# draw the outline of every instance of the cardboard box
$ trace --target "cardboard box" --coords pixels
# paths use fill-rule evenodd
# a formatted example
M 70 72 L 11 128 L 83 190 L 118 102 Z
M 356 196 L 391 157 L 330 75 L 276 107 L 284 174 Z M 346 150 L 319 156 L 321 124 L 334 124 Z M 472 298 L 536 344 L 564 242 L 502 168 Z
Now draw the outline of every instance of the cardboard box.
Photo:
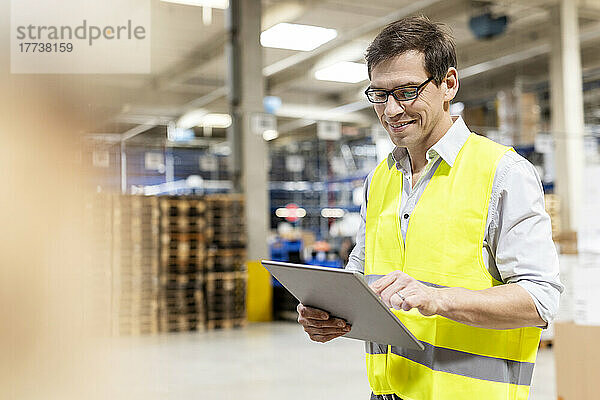
M 555 323 L 554 330 L 554 348 L 558 400 L 595 400 L 599 397 L 597 385 L 600 374 L 600 348 L 598 344 L 600 337 L 600 326 L 583 326 L 570 323 Z

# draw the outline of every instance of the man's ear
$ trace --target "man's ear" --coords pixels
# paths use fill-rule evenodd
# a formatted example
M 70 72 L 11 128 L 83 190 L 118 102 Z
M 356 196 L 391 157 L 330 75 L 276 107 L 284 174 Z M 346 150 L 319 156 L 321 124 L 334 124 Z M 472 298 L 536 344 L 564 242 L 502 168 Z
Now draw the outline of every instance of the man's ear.
M 448 102 L 452 101 L 455 97 L 458 91 L 459 87 L 459 83 L 457 70 L 453 67 L 450 67 L 445 77 L 444 82 L 444 102 Z

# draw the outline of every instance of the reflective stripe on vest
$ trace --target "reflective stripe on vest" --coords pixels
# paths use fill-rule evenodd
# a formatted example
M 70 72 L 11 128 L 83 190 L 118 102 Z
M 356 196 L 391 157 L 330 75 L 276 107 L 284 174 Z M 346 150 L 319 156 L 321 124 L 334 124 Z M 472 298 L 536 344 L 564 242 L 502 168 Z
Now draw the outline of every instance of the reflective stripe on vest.
M 459 153 L 452 168 L 442 160 L 413 211 L 404 243 L 400 228 L 398 209 L 401 201 L 403 179 L 400 171 L 388 167 L 386 160 L 378 166 L 371 180 L 367 210 L 365 258 L 365 276 L 369 284 L 394 270 L 401 270 L 428 286 L 439 287 L 462 287 L 476 291 L 501 284 L 490 275 L 483 262 L 482 253 L 489 201 L 497 163 L 509 149 L 479 136 L 472 134 Z M 476 328 L 438 316 L 425 317 L 414 309 L 407 312 L 391 309 L 426 348 L 422 353 L 397 347 L 368 343 L 366 356 L 368 375 L 372 391 L 376 394 L 394 393 L 406 400 L 440 400 L 462 398 L 509 399 L 527 399 L 541 330 L 537 328 L 526 328 L 503 330 Z
M 433 370 L 447 372 L 477 379 L 521 385 L 530 385 L 533 375 L 534 363 L 516 361 L 484 356 L 455 350 L 436 347 L 428 343 L 420 342 L 425 346 L 425 350 L 421 351 L 392 346 L 389 351 L 393 354 L 400 356 L 425 366 Z M 366 350 L 368 354 L 387 354 L 388 346 L 368 342 Z

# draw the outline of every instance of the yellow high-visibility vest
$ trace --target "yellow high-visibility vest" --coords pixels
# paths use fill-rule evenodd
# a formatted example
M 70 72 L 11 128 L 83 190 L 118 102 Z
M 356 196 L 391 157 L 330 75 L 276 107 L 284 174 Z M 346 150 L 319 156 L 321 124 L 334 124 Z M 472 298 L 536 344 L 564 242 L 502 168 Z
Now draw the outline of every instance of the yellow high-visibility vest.
M 481 258 L 491 191 L 498 162 L 509 149 L 475 134 L 471 134 L 451 167 L 443 160 L 425 189 L 412 214 L 404 242 L 400 228 L 398 212 L 401 200 L 403 180 L 402 173 L 395 168 L 389 168 L 385 159 L 376 169 L 370 183 L 366 222 L 365 275 L 369 283 L 395 270 L 400 270 L 427 285 L 442 287 L 461 287 L 478 291 L 500 284 L 487 270 Z M 534 327 L 504 330 L 487 329 L 468 326 L 437 315 L 426 317 L 414 309 L 407 312 L 391 309 L 401 321 L 426 346 L 423 352 L 396 347 L 367 343 L 366 363 L 371 390 L 376 394 L 396 394 L 404 400 L 458 400 L 467 399 L 502 400 L 527 399 L 540 337 L 541 329 Z

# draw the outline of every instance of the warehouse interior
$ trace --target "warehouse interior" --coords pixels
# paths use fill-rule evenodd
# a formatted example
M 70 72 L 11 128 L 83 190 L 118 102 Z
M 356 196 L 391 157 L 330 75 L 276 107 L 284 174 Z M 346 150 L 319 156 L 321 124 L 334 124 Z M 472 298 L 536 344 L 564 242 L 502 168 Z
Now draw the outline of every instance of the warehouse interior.
M 336 268 L 345 267 L 359 228 L 364 179 L 394 147 L 364 94 L 369 82 L 364 56 L 369 43 L 389 23 L 415 14 L 446 24 L 456 40 L 460 89 L 450 108 L 473 131 L 514 149 L 537 168 L 560 262 L 560 278 L 565 288 L 556 320 L 543 330 L 529 398 L 533 400 L 593 399 L 600 354 L 596 344 L 600 329 L 600 201 L 600 1 L 590 0 L 292 0 L 151 0 L 150 72 L 142 74 L 10 74 L 10 60 L 2 58 L 2 114 L 6 143 L 0 151 L 0 169 L 8 172 L 3 190 L 2 294 L 7 332 L 0 334 L 0 349 L 11 355 L 11 368 L 3 368 L 7 398 L 223 399 L 368 399 L 370 394 L 362 341 L 340 338 L 324 344 L 312 342 L 297 322 L 297 300 L 259 264 L 264 259 Z M 2 18 L 2 28 L 10 26 L 8 4 Z M 7 55 L 10 39 L 3 33 L 3 49 Z

